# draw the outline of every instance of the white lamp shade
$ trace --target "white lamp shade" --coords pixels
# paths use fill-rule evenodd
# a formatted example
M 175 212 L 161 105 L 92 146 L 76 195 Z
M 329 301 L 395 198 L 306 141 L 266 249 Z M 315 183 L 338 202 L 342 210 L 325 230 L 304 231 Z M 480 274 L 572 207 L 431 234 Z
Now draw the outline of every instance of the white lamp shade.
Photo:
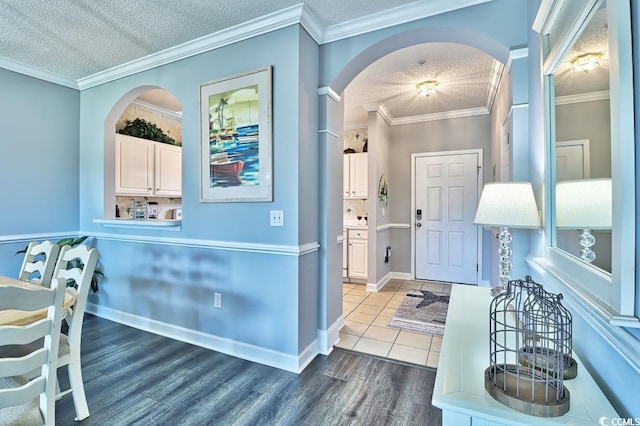
M 474 224 L 487 226 L 500 227 L 529 228 L 536 228 L 540 227 L 540 219 L 531 183 L 527 182 L 503 182 L 499 183 L 490 183 L 485 185 L 481 195 L 474 221 Z
M 556 187 L 556 226 L 560 228 L 581 229 L 612 229 L 612 185 L 610 177 L 602 179 L 588 179 L 557 182 Z

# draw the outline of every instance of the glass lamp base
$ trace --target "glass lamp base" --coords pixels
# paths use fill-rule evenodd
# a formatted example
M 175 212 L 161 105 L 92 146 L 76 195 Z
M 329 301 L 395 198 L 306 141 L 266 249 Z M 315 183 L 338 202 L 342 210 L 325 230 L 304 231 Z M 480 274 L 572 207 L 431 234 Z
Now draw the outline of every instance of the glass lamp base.
M 495 297 L 507 291 L 508 290 L 504 287 L 500 285 L 497 286 L 492 288 L 491 287 L 491 292 L 490 292 L 492 297 Z

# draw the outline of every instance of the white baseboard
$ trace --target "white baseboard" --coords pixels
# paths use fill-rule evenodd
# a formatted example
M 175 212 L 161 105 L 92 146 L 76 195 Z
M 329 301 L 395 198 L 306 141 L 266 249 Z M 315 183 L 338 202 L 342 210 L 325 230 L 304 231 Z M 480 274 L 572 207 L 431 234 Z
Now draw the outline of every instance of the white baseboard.
M 318 337 L 317 338 L 318 346 L 317 353 L 324 355 L 329 355 L 333 350 L 334 345 L 339 341 L 339 332 L 344 325 L 344 317 L 340 316 L 327 330 L 318 330 L 317 333 Z
M 411 280 L 415 278 L 413 276 L 411 273 L 397 272 L 391 272 L 391 279 Z
M 390 272 L 389 272 L 380 280 L 376 283 L 367 283 L 367 287 L 366 290 L 370 292 L 377 292 L 381 290 L 384 286 L 391 278 L 392 273 Z
M 209 349 L 250 361 L 270 366 L 299 374 L 317 355 L 318 342 L 315 340 L 297 356 L 225 338 L 146 318 L 103 306 L 87 303 L 86 312 L 111 321 L 149 332 Z

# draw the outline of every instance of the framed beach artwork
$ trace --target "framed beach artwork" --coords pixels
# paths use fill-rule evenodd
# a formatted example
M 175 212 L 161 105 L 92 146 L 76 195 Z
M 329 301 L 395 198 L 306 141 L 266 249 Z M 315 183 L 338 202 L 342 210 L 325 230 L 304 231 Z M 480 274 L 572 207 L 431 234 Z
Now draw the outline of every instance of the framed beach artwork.
M 244 73 L 206 83 L 200 84 L 201 141 L 201 202 L 272 202 L 272 92 L 271 81 L 272 67 L 268 66 Z

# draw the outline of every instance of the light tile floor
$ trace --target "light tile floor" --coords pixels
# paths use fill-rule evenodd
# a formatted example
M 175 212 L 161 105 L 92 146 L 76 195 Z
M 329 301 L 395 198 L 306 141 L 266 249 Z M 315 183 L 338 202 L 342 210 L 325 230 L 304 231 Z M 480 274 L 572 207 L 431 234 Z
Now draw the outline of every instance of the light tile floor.
M 343 283 L 343 315 L 346 323 L 340 332 L 340 340 L 336 346 L 342 348 L 433 368 L 437 368 L 442 341 L 442 337 L 415 333 L 388 327 L 389 322 L 409 290 L 427 290 L 440 294 L 449 294 L 452 286 L 439 283 L 411 280 L 402 280 L 392 279 L 378 292 L 366 292 L 366 285 Z

